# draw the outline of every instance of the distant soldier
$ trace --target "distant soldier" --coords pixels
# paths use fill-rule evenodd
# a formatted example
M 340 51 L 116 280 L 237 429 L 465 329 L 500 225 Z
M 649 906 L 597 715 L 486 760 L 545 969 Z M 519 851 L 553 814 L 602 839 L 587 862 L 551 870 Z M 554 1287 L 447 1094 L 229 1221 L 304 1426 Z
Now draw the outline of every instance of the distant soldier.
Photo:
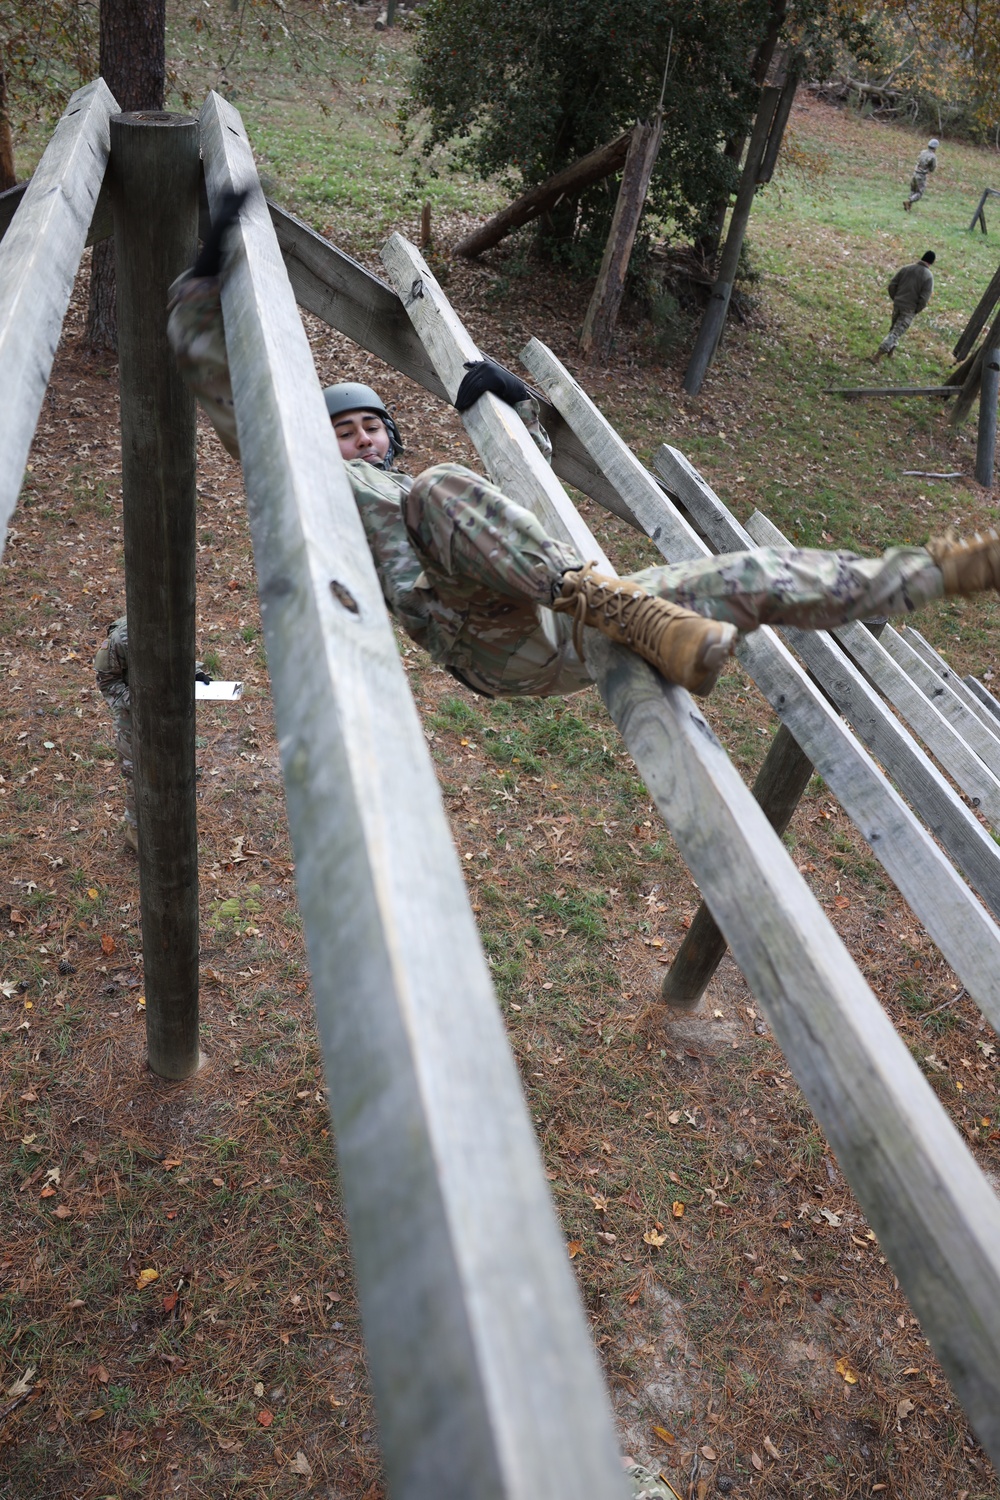
M 893 315 L 890 330 L 871 359 L 876 365 L 883 356 L 891 356 L 894 352 L 898 341 L 909 327 L 915 316 L 925 308 L 933 292 L 934 279 L 930 267 L 936 260 L 934 251 L 926 251 L 919 261 L 899 269 L 888 285 L 888 292 L 893 304 Z
M 913 204 L 921 199 L 926 189 L 928 175 L 936 170 L 937 159 L 936 154 L 939 143 L 938 138 L 932 138 L 925 149 L 919 155 L 911 180 L 909 197 L 903 202 L 904 210 L 910 211 Z

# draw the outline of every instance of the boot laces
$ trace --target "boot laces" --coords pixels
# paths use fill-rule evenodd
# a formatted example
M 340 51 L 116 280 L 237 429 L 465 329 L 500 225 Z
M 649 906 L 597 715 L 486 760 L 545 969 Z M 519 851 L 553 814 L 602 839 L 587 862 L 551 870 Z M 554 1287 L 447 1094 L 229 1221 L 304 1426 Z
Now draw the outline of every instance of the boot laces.
M 606 624 L 620 631 L 623 642 L 642 654 L 651 653 L 658 657 L 665 634 L 678 619 L 687 617 L 687 612 L 637 587 L 632 592 L 601 577 L 593 578 L 598 565 L 591 561 L 581 569 L 565 576 L 564 582 L 571 581 L 574 592 L 569 608 L 574 618 L 573 643 L 578 656 L 583 661 L 583 631 L 588 622 L 588 616 L 600 613 Z

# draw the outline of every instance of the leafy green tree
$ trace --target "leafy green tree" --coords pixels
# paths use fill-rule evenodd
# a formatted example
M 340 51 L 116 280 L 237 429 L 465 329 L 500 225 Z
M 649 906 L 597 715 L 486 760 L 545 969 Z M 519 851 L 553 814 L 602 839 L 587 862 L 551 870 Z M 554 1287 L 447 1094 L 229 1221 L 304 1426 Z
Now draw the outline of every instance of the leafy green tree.
M 44 4 L 27 4 L 22 0 L 0 0 L 0 190 L 14 185 L 14 139 L 29 122 L 39 119 L 54 121 L 62 111 L 66 97 L 80 81 L 96 72 L 97 36 L 97 6 L 84 0 L 49 0 Z
M 483 175 L 500 173 L 521 188 L 534 185 L 656 110 L 669 57 L 664 106 L 664 140 L 647 203 L 650 210 L 673 221 L 681 232 L 712 235 L 719 204 L 735 186 L 738 154 L 725 144 L 741 141 L 750 126 L 759 96 L 759 84 L 775 47 L 787 41 L 815 49 L 827 36 L 850 33 L 860 47 L 864 30 L 859 0 L 804 0 L 797 5 L 780 0 L 546 0 L 430 0 L 423 10 L 412 90 L 414 111 L 425 110 L 431 122 L 426 147 L 453 141 L 462 164 Z M 614 185 L 605 183 L 587 191 L 577 205 L 565 205 L 562 222 L 544 228 L 595 253 L 603 242 L 614 201 Z

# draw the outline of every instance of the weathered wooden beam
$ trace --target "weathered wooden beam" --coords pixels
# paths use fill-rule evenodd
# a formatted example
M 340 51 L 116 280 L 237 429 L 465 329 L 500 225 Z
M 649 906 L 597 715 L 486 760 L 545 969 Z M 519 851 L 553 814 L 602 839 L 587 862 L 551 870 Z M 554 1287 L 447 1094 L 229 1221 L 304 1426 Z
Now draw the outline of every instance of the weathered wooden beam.
M 606 358 L 609 352 L 624 289 L 628 266 L 663 134 L 663 115 L 659 112 L 651 121 L 639 123 L 634 127 L 600 271 L 585 317 L 579 346 L 586 357 Z
M 588 186 L 620 170 L 625 162 L 633 134 L 629 130 L 614 140 L 572 163 L 542 183 L 535 186 L 454 245 L 454 253 L 466 257 L 473 257 L 494 246 L 514 230 L 545 212 L 563 198 L 576 196 Z
M 250 188 L 223 294 L 223 308 L 296 870 L 389 1493 L 399 1500 L 523 1500 L 621 1497 L 625 1492 L 602 1384 L 475 926 L 429 753 L 405 678 L 360 520 L 335 441 L 239 115 L 216 94 L 202 108 L 203 149 L 210 200 L 231 188 Z M 406 1234 L 386 1234 L 386 1224 L 406 1225 Z
M 811 632 L 785 627 L 779 632 L 792 646 L 877 760 L 882 764 L 926 826 L 937 837 L 995 917 L 1000 915 L 1000 848 L 837 643 L 824 632 Z M 748 531 L 738 523 L 714 492 L 678 451 L 665 445 L 658 451 L 653 464 L 669 490 L 697 520 L 720 553 L 755 545 Z M 812 757 L 824 779 L 830 779 L 817 755 Z M 933 887 L 926 893 L 934 900 L 937 894 Z M 920 918 L 931 931 L 927 914 Z M 945 952 L 943 940 L 935 934 L 935 939 Z M 799 738 L 808 754 L 812 750 Z
M 757 186 L 758 174 L 780 93 L 775 87 L 764 87 L 750 140 L 738 190 L 710 299 L 705 310 L 683 383 L 686 393 L 693 396 L 699 395 L 707 370 L 713 359 L 724 328 L 737 268 Z
M 413 329 L 401 301 L 393 289 L 295 217 L 269 201 L 268 207 L 298 304 L 441 399 L 448 397 Z M 541 416 L 553 446 L 553 467 L 559 476 L 629 522 L 622 505 L 556 410 L 546 406 Z
M 971 351 L 979 334 L 992 314 L 1000 298 L 1000 267 L 998 267 L 953 349 L 953 356 L 957 362 L 964 359 Z
M 987 230 L 985 215 L 985 204 L 989 197 L 1000 196 L 1000 191 L 987 188 L 984 189 L 975 212 L 969 226 L 969 232 L 973 231 L 978 221 L 982 232 L 986 236 Z
M 830 632 L 868 679 L 894 706 L 968 798 L 972 806 L 982 813 L 996 829 L 1000 829 L 1000 779 L 966 742 L 962 735 L 892 656 L 881 639 L 877 639 L 857 620 Z M 767 517 L 756 511 L 747 522 L 746 531 L 758 546 L 786 548 L 792 544 Z
M 969 689 L 966 682 L 925 639 L 923 635 L 912 626 L 906 625 L 899 633 L 900 640 L 913 651 L 950 690 L 953 695 L 973 714 L 977 716 L 982 724 L 992 735 L 1000 737 L 1000 732 L 991 715 L 983 705 L 978 696 Z M 901 660 L 901 664 L 909 668 L 906 662 Z
M 950 424 L 956 428 L 965 420 L 980 391 L 983 364 L 986 353 L 1000 346 L 1000 314 L 998 312 L 981 346 L 971 357 L 960 389 L 958 398 L 950 414 Z
M 909 638 L 916 633 L 905 627 L 901 632 L 889 626 L 879 638 L 886 651 L 917 685 L 994 775 L 1000 777 L 1000 741 L 992 726 L 984 723 L 974 704 L 968 701 L 968 695 L 962 690 L 960 678 L 946 667 L 941 671 L 916 649 Z
M 836 387 L 824 388 L 824 394 L 838 394 L 851 398 L 871 396 L 933 396 L 946 397 L 957 393 L 958 388 L 952 385 L 924 387 L 888 387 L 874 388 Z
M 114 186 L 125 565 L 129 644 L 129 685 L 133 726 L 148 1060 L 152 1071 L 165 1078 L 185 1078 L 199 1066 L 198 949 L 198 885 L 194 707 L 196 510 L 195 403 L 179 373 L 166 336 L 168 289 L 195 257 L 198 224 L 199 134 L 195 118 L 151 112 L 118 114 L 111 120 L 111 173 Z
M 740 661 L 868 842 L 872 850 L 992 1024 L 1000 1026 L 1000 931 L 939 847 L 818 688 L 772 630 L 764 628 L 744 637 L 738 651 Z M 520 355 L 536 383 L 556 403 L 642 528 L 668 561 L 675 562 L 706 557 L 710 549 L 555 356 L 535 338 Z M 669 489 L 689 496 L 708 495 L 701 506 L 721 551 L 740 550 L 753 542 L 691 466 L 674 450 L 670 450 Z M 897 722 L 869 689 L 875 711 Z M 830 655 L 843 662 L 842 654 L 829 642 Z
M 727 943 L 707 904 L 702 901 L 663 981 L 660 995 L 666 1003 L 677 1010 L 692 1010 L 697 1006 L 726 951 Z M 780 724 L 753 785 L 752 793 L 777 835 L 783 835 L 813 773 L 813 765 L 784 723 Z
M 757 186 L 771 182 L 790 115 L 801 74 L 801 59 L 794 55 L 787 65 L 785 76 L 769 130 L 767 141 L 757 176 Z
M 102 79 L 73 93 L 29 184 L 9 191 L 19 195 L 16 211 L 0 246 L 0 443 L 0 557 L 17 498 L 73 284 L 105 172 L 109 147 L 109 118 L 118 105 Z
M 975 676 L 970 674 L 964 678 L 964 682 L 977 699 L 1000 726 L 1000 702 Z
M 1000 390 L 1000 348 L 995 347 L 984 354 L 981 378 L 975 469 L 975 477 L 978 483 L 987 489 L 992 489 L 993 485 L 997 429 L 998 394 Z
M 585 650 L 596 681 L 643 778 L 758 998 L 794 1072 L 984 1445 L 1000 1457 L 1000 1203 L 750 794 L 687 694 L 664 681 L 630 654 L 588 631 Z M 566 526 L 566 503 L 535 465 L 534 448 L 513 412 L 488 394 L 467 415 L 468 429 L 490 472 L 505 471 L 510 492 L 536 509 L 547 528 L 578 546 L 579 526 Z M 448 388 L 457 387 L 464 361 L 477 353 L 417 251 L 394 235 L 382 253 L 399 292 L 421 284 L 408 309 Z

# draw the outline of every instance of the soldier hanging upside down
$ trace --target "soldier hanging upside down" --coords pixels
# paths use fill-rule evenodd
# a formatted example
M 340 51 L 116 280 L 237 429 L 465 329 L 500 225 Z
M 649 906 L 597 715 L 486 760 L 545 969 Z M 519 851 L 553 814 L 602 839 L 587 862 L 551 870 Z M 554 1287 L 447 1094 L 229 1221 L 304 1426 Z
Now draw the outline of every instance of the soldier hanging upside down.
M 489 697 L 570 694 L 592 682 L 582 651 L 582 627 L 591 626 L 645 658 L 669 681 L 708 694 L 742 633 L 768 623 L 822 629 L 877 615 L 905 615 L 946 594 L 965 594 L 1000 586 L 1000 541 L 995 536 L 969 545 L 942 538 L 923 547 L 894 547 L 878 559 L 812 549 L 766 548 L 649 569 L 621 578 L 603 576 L 566 543 L 548 535 L 533 513 L 461 464 L 439 464 L 412 478 L 395 465 L 404 448 L 396 424 L 378 395 L 369 387 L 346 382 L 325 390 L 326 403 L 388 608 L 410 637 L 470 689 Z M 222 240 L 239 207 L 238 200 L 221 214 L 197 264 L 173 286 L 168 332 L 180 366 L 230 454 L 240 457 L 221 310 Z M 455 403 L 465 411 L 488 390 L 515 406 L 543 451 L 550 451 L 530 391 L 517 377 L 486 360 L 470 366 Z

